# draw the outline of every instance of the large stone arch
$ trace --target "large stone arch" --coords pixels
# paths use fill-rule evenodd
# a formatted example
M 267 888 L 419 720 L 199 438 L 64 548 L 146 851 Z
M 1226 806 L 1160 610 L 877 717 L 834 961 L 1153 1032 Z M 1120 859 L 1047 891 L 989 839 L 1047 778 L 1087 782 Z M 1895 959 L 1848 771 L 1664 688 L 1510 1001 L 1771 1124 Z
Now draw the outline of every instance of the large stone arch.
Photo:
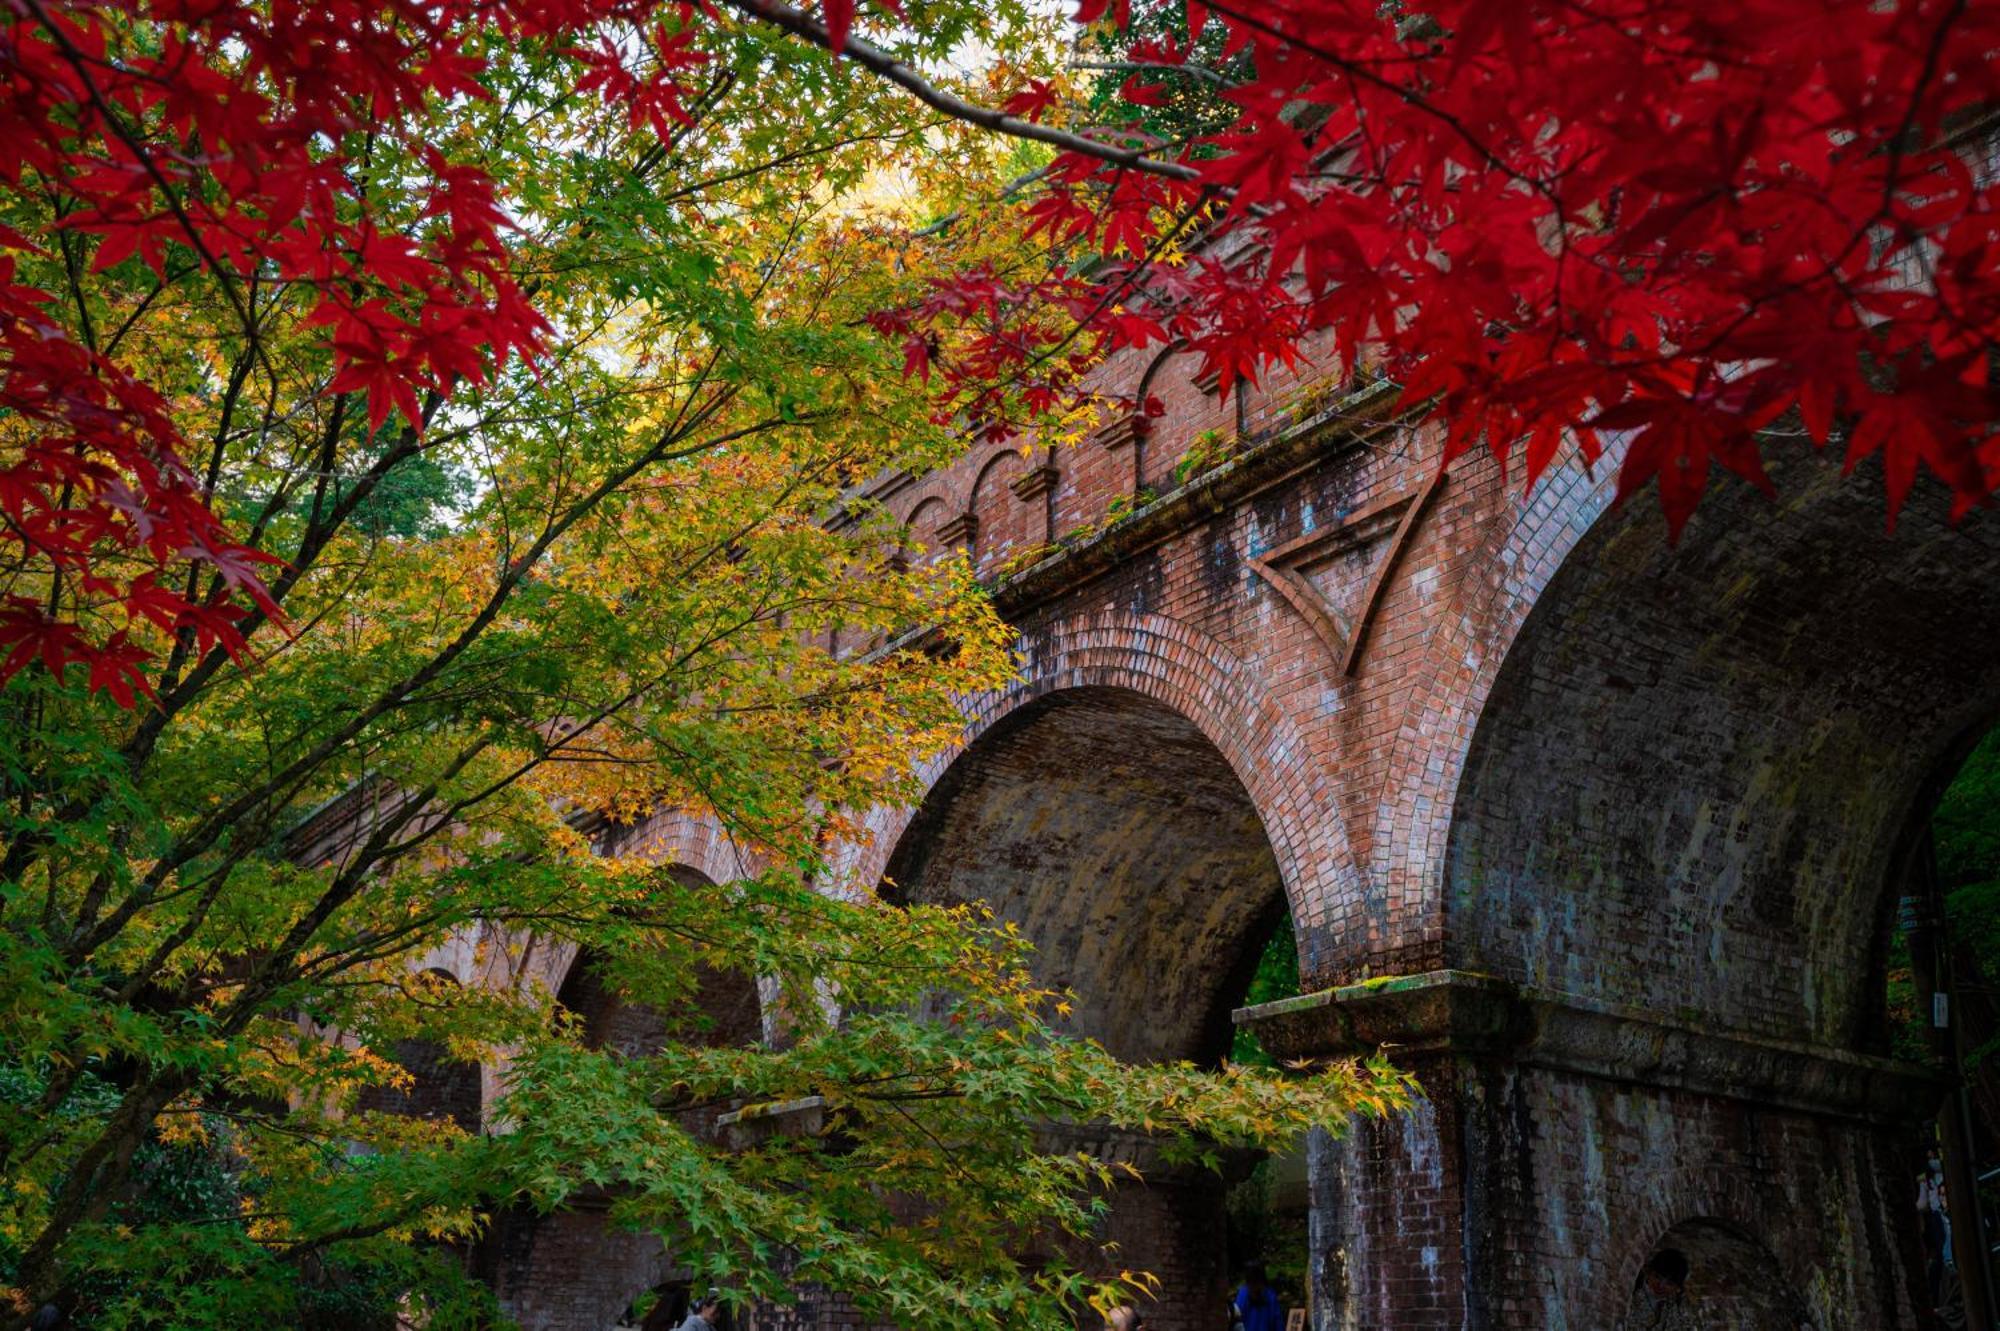
M 1771 503 L 1739 483 L 1718 484 L 1676 545 L 1649 501 L 1611 510 L 1584 531 L 1537 596 L 1484 697 L 1455 794 L 1444 868 L 1453 965 L 1655 1010 L 1695 1014 L 1735 1031 L 1869 1053 L 1879 1049 L 1879 941 L 1912 839 L 1935 796 L 1941 768 L 2000 706 L 2000 525 L 1983 513 L 1951 525 L 1941 491 L 1921 486 L 1889 534 L 1878 474 L 1843 477 L 1830 458 L 1791 457 L 1777 470 L 1781 498 Z
M 1430 1094 L 1428 1114 L 1313 1157 L 1319 1323 L 1595 1327 L 1617 1325 L 1642 1251 L 1626 1251 L 1634 1218 L 1725 1217 L 1781 1259 L 1816 1325 L 1913 1325 L 1909 1125 L 1930 1107 L 1924 1080 L 1881 1057 L 1881 949 L 1910 848 L 1949 763 L 2000 706 L 2000 524 L 1979 513 L 1954 526 L 1936 487 L 1919 486 L 1893 535 L 1885 531 L 1881 477 L 1802 450 L 1775 461 L 1776 502 L 1732 479 L 1718 481 L 1676 545 L 1650 493 L 1614 507 L 1615 464 L 1557 471 L 1524 497 L 1478 458 L 1454 470 L 1438 513 L 1463 575 L 1430 626 L 1425 667 L 1406 697 L 1364 854 L 1385 898 L 1420 904 L 1393 983 L 1328 991 L 1310 1011 L 1270 1015 L 1266 1039 L 1304 1053 L 1393 1044 Z
M 1608 476 L 1528 503 L 1498 548 L 1510 551 L 1439 650 L 1486 647 L 1443 752 L 1442 811 L 1408 828 L 1401 866 L 1435 891 L 1449 989 L 1495 1015 L 1470 1038 L 1462 1012 L 1446 1036 L 1458 1059 L 1429 1073 L 1473 1170 L 1466 1186 L 1468 1303 L 1489 1307 L 1528 1290 L 1536 1318 L 1613 1324 L 1633 1273 L 1562 1255 L 1620 1251 L 1620 1226 L 1671 1188 L 1684 1214 L 1729 1216 L 1753 1242 L 1781 1255 L 1817 1325 L 1909 1326 L 1912 1256 L 1907 1124 L 1928 1107 L 1921 1085 L 1882 1060 L 1881 958 L 1891 906 L 1945 762 L 2000 705 L 2000 524 L 1980 514 L 1953 526 L 1942 493 L 1921 487 L 1888 534 L 1879 475 L 1842 476 L 1835 460 L 1799 453 L 1778 461 L 1776 502 L 1735 481 L 1718 482 L 1676 544 L 1649 496 L 1619 508 L 1602 503 Z
M 838 849 L 829 872 L 829 890 L 872 892 L 919 809 L 962 753 L 1011 716 L 1057 694 L 1090 690 L 1122 690 L 1179 715 L 1219 754 L 1247 795 L 1269 843 L 1304 956 L 1313 950 L 1316 935 L 1356 919 L 1363 896 L 1342 828 L 1329 814 L 1334 799 L 1317 751 L 1304 730 L 1267 689 L 1255 670 L 1218 641 L 1180 621 L 1159 615 L 1105 610 L 1023 626 L 1019 677 L 1011 687 L 969 700 L 967 726 L 958 746 L 921 764 L 918 798 L 905 805 L 876 807 L 860 819 L 865 836 Z
M 741 842 L 711 813 L 663 806 L 633 823 L 606 825 L 595 833 L 599 852 L 652 861 L 671 873 L 708 884 L 725 884 L 756 876 L 769 866 L 758 848 Z M 575 944 L 554 937 L 521 936 L 490 941 L 478 951 L 483 960 L 482 982 L 493 988 L 528 990 L 538 986 L 553 996 L 572 972 L 576 959 Z
M 1106 685 L 1045 693 L 988 727 L 935 782 L 887 864 L 884 889 L 895 899 L 950 904 L 983 902 L 1030 939 L 1040 982 L 1077 995 L 1071 1027 L 1131 1061 L 1218 1060 L 1230 1045 L 1230 1015 L 1285 897 L 1270 845 L 1254 807 L 1221 755 L 1184 716 L 1136 691 Z
M 872 813 L 873 839 L 846 864 L 844 882 L 855 889 L 881 884 L 892 900 L 987 903 L 1033 943 L 1038 979 L 1076 996 L 1070 1028 L 1132 1061 L 1218 1061 L 1229 1049 L 1230 1015 L 1276 917 L 1351 888 L 1317 766 L 1292 719 L 1265 693 L 1255 673 L 1212 640 L 1164 616 L 1103 612 L 1025 629 L 1019 682 L 1010 690 L 974 700 L 964 743 L 930 763 L 915 806 Z M 1101 1237 L 1117 1247 L 1119 1265 L 1159 1275 L 1162 1295 L 1146 1316 L 1161 1331 L 1198 1331 L 1212 1324 L 1226 1292 L 1223 1180 L 1210 1172 L 1167 1168 L 1145 1142 L 1090 1128 L 1082 1133 L 1098 1150 L 1143 1161 L 1144 1182 L 1113 1189 Z

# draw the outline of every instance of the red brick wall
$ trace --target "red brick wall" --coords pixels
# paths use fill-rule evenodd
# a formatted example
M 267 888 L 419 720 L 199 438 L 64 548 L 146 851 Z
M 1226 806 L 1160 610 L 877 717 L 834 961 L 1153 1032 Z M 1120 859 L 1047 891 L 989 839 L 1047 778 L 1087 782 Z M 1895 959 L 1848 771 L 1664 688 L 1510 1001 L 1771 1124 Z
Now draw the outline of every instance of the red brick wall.
M 1882 535 L 1878 477 L 1842 480 L 1819 459 L 1791 464 L 1775 507 L 1726 484 L 1672 548 L 1646 498 L 1610 511 L 1611 473 L 1562 464 L 1528 497 L 1487 459 L 1467 458 L 1405 525 L 1393 501 L 1425 491 L 1437 445 L 1423 430 L 1357 424 L 1372 399 L 1337 396 L 1327 363 L 1235 395 L 1202 392 L 1190 358 L 1123 354 L 1103 370 L 1107 387 L 1156 397 L 1166 410 L 1145 428 L 982 448 L 944 472 L 879 488 L 933 551 L 958 537 L 1021 632 L 1022 680 L 1001 694 L 972 700 L 965 754 L 938 757 L 922 809 L 869 811 L 872 842 L 844 849 L 837 889 L 873 889 L 887 868 L 914 894 L 987 896 L 1033 929 L 1057 978 L 1080 989 L 1086 1029 L 1140 1057 L 1208 1054 L 1264 905 L 1282 900 L 1293 916 L 1310 985 L 1460 966 L 1708 1033 L 1749 1033 L 1835 1054 L 1878 1046 L 1879 943 L 1901 851 L 1954 747 L 2000 707 L 2000 534 L 1984 514 L 1950 528 L 1921 490 L 1893 539 Z M 1692 1092 L 1640 1070 L 1614 1078 L 1523 1067 L 1501 1052 L 1425 1054 L 1429 1106 L 1314 1152 L 1320 1326 L 1614 1326 L 1643 1258 L 1673 1226 L 1713 1220 L 1762 1245 L 1826 1326 L 1908 1324 L 1902 1251 L 1909 1218 L 1892 1128 L 1840 1113 Z M 1116 1212 L 1173 1256 L 1198 1215 L 1149 1202 Z M 1224 469 L 1179 487 L 1173 464 L 1210 431 L 1237 443 Z M 1050 534 L 1067 543 L 1062 561 L 1005 581 Z M 1258 563 L 1269 555 L 1296 576 L 1288 597 Z M 1107 527 L 1106 512 L 1139 496 L 1153 507 Z M 1363 622 L 1368 636 L 1350 672 L 1343 644 Z M 821 1302 L 811 1316 L 840 1325 L 842 1304 Z M 1287 434 L 1302 413 L 1319 434 Z
M 640 1295 L 680 1275 L 658 1238 L 614 1228 L 601 1209 L 594 1208 L 539 1215 L 513 1213 L 501 1215 L 474 1255 L 475 1269 L 495 1290 L 504 1309 L 526 1331 L 608 1331 Z
M 1843 480 L 1817 460 L 1791 468 L 1784 505 L 1722 491 L 1674 549 L 1644 499 L 1609 516 L 1610 470 L 1560 469 L 1528 497 L 1477 458 L 1459 466 L 1408 535 L 1353 676 L 1249 561 L 1424 483 L 1429 441 L 1393 427 L 1363 444 L 1326 447 L 1269 485 L 1169 524 L 1071 582 L 1000 599 L 1023 633 L 1024 680 L 1003 697 L 980 701 L 967 738 L 974 754 L 1003 719 L 1074 689 L 1129 688 L 1180 712 L 1230 765 L 1268 837 L 1311 981 L 1326 983 L 1454 965 L 1513 977 L 1716 1030 L 1778 1036 L 1834 1051 L 1878 1048 L 1881 927 L 1899 853 L 1953 747 L 2000 704 L 2000 593 L 1991 573 L 2000 538 L 1976 522 L 1950 530 L 1919 500 L 1894 539 L 1882 535 L 1878 477 Z M 1344 1269 L 1327 1275 L 1367 1325 L 1612 1325 L 1644 1253 L 1672 1223 L 1734 1215 L 1696 1189 L 1644 1239 L 1566 1228 L 1579 1208 L 1625 1207 L 1671 1180 L 1662 1152 L 1696 1175 L 1761 1177 L 1767 1202 L 1740 1220 L 1802 1282 L 1894 1326 L 1909 1318 L 1898 1238 L 1908 1224 L 1891 1129 L 1660 1088 L 1576 1089 L 1526 1075 L 1502 1119 L 1465 1108 L 1456 1071 L 1431 1119 L 1371 1128 L 1321 1159 L 1342 1200 L 1321 1206 L 1328 1234 L 1345 1227 Z M 1171 484 L 1171 461 L 1201 430 L 1234 428 L 1234 407 L 1202 394 L 1169 359 L 1153 384 L 1169 411 L 1143 438 L 1080 442 L 1055 452 L 1058 533 L 1099 518 L 1112 498 Z M 1105 853 L 1068 824 L 1007 839 L 956 802 L 964 777 L 938 762 L 939 804 L 920 817 L 920 842 L 1007 902 L 1025 890 L 999 882 L 1013 866 L 1054 898 L 1128 892 L 1099 869 Z M 1142 795 L 1082 811 L 1053 742 L 1009 777 L 1146 853 L 1176 836 Z M 1300 567 L 1324 605 L 1352 619 L 1393 533 L 1365 529 Z M 1051 968 L 1069 979 L 1080 938 L 1103 952 L 1087 916 L 1017 904 L 1057 939 Z M 910 825 L 907 811 L 879 810 L 848 872 L 870 882 Z M 1840 1240 L 1812 1251 L 1772 1239 L 1770 1205 L 1806 1207 Z M 1734 1138 L 1748 1123 L 1786 1143 L 1756 1174 Z M 1245 404 L 1253 435 L 1282 419 L 1281 392 Z M 1167 780 L 1191 766 L 1171 744 L 1139 763 Z M 1572 1232 L 1619 1252 L 1629 1272 L 1563 1245 Z M 967 475 L 927 479 L 927 494 L 972 495 Z M 1195 963 L 1226 972 L 1225 941 Z M 1576 1150 L 1517 1150 L 1576 1134 Z M 1478 1238 L 1511 1225 L 1510 1249 Z M 1516 1075 L 1503 1061 L 1463 1076 Z M 1129 949 L 1151 923 L 1119 933 Z

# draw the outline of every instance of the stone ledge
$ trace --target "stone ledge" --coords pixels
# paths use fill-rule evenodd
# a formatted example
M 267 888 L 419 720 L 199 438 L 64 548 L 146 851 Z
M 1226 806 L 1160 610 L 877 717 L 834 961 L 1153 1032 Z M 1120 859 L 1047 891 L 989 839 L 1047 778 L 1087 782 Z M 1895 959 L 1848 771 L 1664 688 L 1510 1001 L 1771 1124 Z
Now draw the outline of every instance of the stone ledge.
M 935 536 L 940 543 L 951 546 L 968 546 L 975 541 L 980 524 L 978 514 L 971 512 L 965 512 L 948 519 L 937 526 Z
M 743 1150 L 774 1137 L 824 1136 L 829 1128 L 828 1106 L 824 1097 L 815 1095 L 792 1100 L 754 1104 L 720 1115 L 716 1120 L 717 1131 L 729 1149 Z
M 1472 972 L 1439 970 L 1349 985 L 1234 1012 L 1235 1023 L 1253 1028 L 1270 1053 L 1282 1058 L 1358 1056 L 1382 1051 L 1399 1060 L 1428 1054 L 1497 1058 L 1532 1067 L 1872 1122 L 1912 1122 L 1931 1113 L 1944 1086 L 1936 1076 L 1914 1065 L 1830 1048 L 1669 1022 L 1646 1010 L 1613 1005 Z
M 1116 450 L 1144 439 L 1150 433 L 1151 421 L 1140 412 L 1135 411 L 1115 417 L 1097 428 L 1091 437 L 1100 446 L 1108 450 Z
M 1045 494 L 1054 489 L 1059 478 L 1058 469 L 1051 464 L 1044 464 L 1009 480 L 1009 487 L 1021 500 L 1026 501 Z

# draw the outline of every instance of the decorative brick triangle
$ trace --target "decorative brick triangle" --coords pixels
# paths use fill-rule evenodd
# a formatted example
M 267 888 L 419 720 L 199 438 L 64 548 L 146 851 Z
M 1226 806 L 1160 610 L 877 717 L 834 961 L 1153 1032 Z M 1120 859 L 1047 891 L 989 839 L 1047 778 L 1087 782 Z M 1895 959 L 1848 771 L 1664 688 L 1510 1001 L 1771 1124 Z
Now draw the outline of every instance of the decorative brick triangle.
M 1355 512 L 1334 524 L 1319 528 L 1247 561 L 1294 609 L 1339 661 L 1341 674 L 1352 677 L 1390 578 L 1408 545 L 1416 525 L 1445 482 L 1445 472 L 1439 468 L 1423 485 Z M 1303 566 L 1335 554 L 1340 547 L 1367 541 L 1359 532 L 1364 525 L 1400 509 L 1402 516 L 1376 565 L 1353 620 L 1340 613 L 1301 571 Z

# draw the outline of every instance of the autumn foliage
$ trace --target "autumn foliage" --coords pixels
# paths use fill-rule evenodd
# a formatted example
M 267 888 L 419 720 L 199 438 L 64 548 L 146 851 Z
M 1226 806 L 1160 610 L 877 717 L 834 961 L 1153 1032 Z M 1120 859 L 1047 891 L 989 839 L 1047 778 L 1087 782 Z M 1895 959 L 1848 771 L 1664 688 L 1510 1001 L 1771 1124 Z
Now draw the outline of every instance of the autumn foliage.
M 974 912 L 888 905 L 840 867 L 870 806 L 915 798 L 924 768 L 964 735 L 965 702 L 1011 679 L 1010 637 L 962 559 L 917 559 L 871 482 L 948 463 L 962 446 L 940 383 L 904 373 L 908 341 L 877 326 L 969 272 L 1041 261 L 1001 187 L 1046 165 L 1043 147 L 986 131 L 839 57 L 820 17 L 633 3 L 34 3 L 0 17 L 0 1106 L 0 1327 L 58 1314 L 89 1327 L 496 1325 L 500 1310 L 463 1257 L 537 1215 L 594 1206 L 744 1298 L 784 1298 L 809 1282 L 909 1327 L 1045 1325 L 1083 1302 L 1123 1300 L 1144 1278 L 1015 1261 L 1019 1234 L 1063 1231 L 1088 1248 L 1111 1165 L 1036 1135 L 1061 1116 L 1161 1133 L 1195 1156 L 1219 1142 L 1262 1146 L 1404 1100 L 1387 1066 L 1288 1071 L 1123 1065 L 1076 1033 L 1015 932 Z M 934 0 L 903 29 L 848 41 L 983 98 L 1059 63 L 1061 22 L 1006 0 Z M 727 1109 L 813 1098 L 840 1130 L 733 1145 L 713 1129 Z M 703 985 L 765 995 L 781 1042 L 715 1038 Z M 645 1013 L 646 1040 L 608 1042 L 578 990 Z M 1009 412 L 1061 407 L 1023 375 Z
M 1313 352 L 1386 370 L 1445 425 L 1448 458 L 1485 447 L 1536 478 L 1568 440 L 1590 459 L 1617 443 L 1625 491 L 1655 480 L 1671 523 L 1684 523 L 1716 466 L 1763 485 L 1760 433 L 1790 411 L 1820 444 L 1837 434 L 1849 464 L 1880 453 L 1893 514 L 1922 468 L 1948 485 L 1958 510 L 1987 501 L 2000 468 L 1988 350 L 2000 322 L 1994 189 L 1977 123 L 1995 91 L 2000 15 L 1962 0 L 1867 3 L 1443 0 L 1406 10 L 1365 0 L 1288 0 L 1285 4 L 1188 4 L 1181 36 L 1155 31 L 1122 44 L 1124 123 L 1091 124 L 1050 79 L 1030 78 L 981 122 L 1013 134 L 1061 123 L 1055 154 L 1011 200 L 1045 251 L 1028 267 L 973 263 L 872 317 L 949 411 L 1000 434 L 1074 396 L 1094 357 L 1118 346 L 1186 345 L 1226 382 Z M 0 245 L 100 270 L 134 257 L 159 277 L 193 264 L 215 276 L 254 341 L 250 288 L 306 284 L 333 361 L 325 392 L 354 394 L 370 430 L 420 430 L 454 391 L 535 350 L 545 323 L 507 259 L 510 208 L 483 171 L 422 140 L 427 105 L 482 97 L 488 43 L 542 44 L 565 53 L 575 89 L 614 101 L 667 144 L 686 125 L 719 28 L 760 19 L 853 57 L 865 54 L 851 0 L 828 0 L 821 20 L 781 4 L 744 0 L 731 11 L 620 0 L 409 3 L 61 5 L 25 0 L 8 20 L 0 182 L 50 192 L 60 235 L 0 234 Z M 159 385 L 120 360 L 119 328 L 75 327 L 51 314 L 59 299 L 0 256 L 0 402 L 8 424 L 0 503 L 15 564 L 55 575 L 15 586 L 0 609 L 0 674 L 79 662 L 121 701 L 152 690 L 145 626 L 241 652 L 240 615 L 278 613 L 264 590 L 278 560 L 221 523 Z M 1225 109 L 1224 127 L 1175 139 L 1137 118 L 1196 74 Z M 370 195 L 355 157 L 400 140 L 418 177 L 386 199 Z M 1128 23 L 1126 4 L 1086 0 L 1075 19 L 1101 33 Z M 904 21 L 893 4 L 861 18 L 892 33 Z
M 785 1291 L 775 1249 L 811 1254 L 804 1273 L 910 1325 L 1026 1325 L 1106 1290 L 1061 1267 L 1018 1268 L 1008 1242 L 1040 1225 L 1091 1232 L 1079 1192 L 1104 1166 L 1039 1147 L 1034 1124 L 1058 1113 L 1253 1145 L 1402 1100 L 1385 1068 L 1302 1076 L 1121 1066 L 1063 1031 L 1016 938 L 980 919 L 822 892 L 854 810 L 913 794 L 917 768 L 962 733 L 962 700 L 1006 681 L 1008 636 L 959 561 L 904 561 L 867 480 L 948 460 L 964 437 L 1058 429 L 1094 403 L 1093 369 L 1121 349 L 1182 347 L 1226 384 L 1286 363 L 1395 380 L 1455 458 L 1486 448 L 1531 482 L 1566 452 L 1618 466 L 1625 493 L 1651 485 L 1676 529 L 1720 470 L 1759 484 L 1769 441 L 1793 435 L 1881 467 L 1892 516 L 1927 470 L 1960 512 L 1989 502 L 2000 475 L 1996 189 L 1988 155 L 2000 8 L 1949 0 L 1434 0 L 1280 0 L 1145 6 L 1090 0 L 1062 19 L 1011 1 L 775 0 L 17 0 L 0 15 L 0 1047 L 0 1321 L 20 1325 L 46 1297 L 118 1324 L 272 1324 L 361 1286 L 442 1326 L 490 1312 L 435 1240 L 475 1242 L 502 1207 L 553 1208 L 615 1183 L 619 1218 L 760 1297 Z M 415 977 L 439 949 L 469 949 L 488 970 L 553 942 L 601 959 L 603 979 L 664 1013 L 664 1047 L 633 1060 L 590 1045 L 528 980 L 455 989 Z M 508 1071 L 515 1131 L 488 1136 L 367 1110 L 409 1040 Z M 592 838 L 662 806 L 696 810 L 745 849 L 740 881 L 702 889 Z M 688 961 L 776 986 L 800 1028 L 784 1050 L 704 1045 Z M 848 1145 L 726 1153 L 675 1117 L 814 1095 L 839 1109 Z M 163 1215 L 134 1178 L 173 1151 L 231 1169 Z M 367 829 L 330 848 L 314 838 L 329 804 Z M 884 1196 L 923 1199 L 921 1234 Z M 920 623 L 934 651 L 886 651 Z
M 426 149 L 423 205 L 403 216 L 369 202 L 335 145 L 362 128 L 388 136 L 418 134 L 426 99 L 485 95 L 473 78 L 482 63 L 462 50 L 471 27 L 488 23 L 523 41 L 559 34 L 595 16 L 588 10 L 514 8 L 482 17 L 473 6 L 28 5 L 16 7 L 6 28 L 0 184 L 50 192 L 62 234 L 31 237 L 0 228 L 0 246 L 33 254 L 60 245 L 65 261 L 103 271 L 135 255 L 164 287 L 170 267 L 200 266 L 222 286 L 247 338 L 261 336 L 245 293 L 265 284 L 310 284 L 336 369 L 325 391 L 360 393 L 370 429 L 380 430 L 394 411 L 411 430 L 460 381 L 483 379 L 510 355 L 531 350 L 543 325 L 507 269 L 502 216 L 486 176 Z M 153 689 L 131 631 L 143 623 L 239 654 L 245 641 L 236 619 L 247 608 L 278 615 L 262 578 L 278 559 L 231 534 L 217 518 L 161 385 L 137 375 L 118 358 L 121 328 L 65 327 L 51 315 L 54 294 L 19 281 L 17 260 L 0 253 L 0 405 L 8 435 L 0 502 L 18 561 L 47 562 L 52 586 L 10 592 L 0 614 L 1 677 L 38 658 L 58 676 L 71 661 L 88 662 L 91 682 L 127 703 Z
M 1590 460 L 1618 446 L 1622 494 L 1654 481 L 1671 526 L 1684 523 L 1718 466 L 1763 487 L 1764 432 L 1790 411 L 1816 444 L 1837 437 L 1848 466 L 1881 455 L 1892 518 L 1922 468 L 1950 488 L 1955 513 L 1989 501 L 2000 473 L 2000 408 L 1989 357 L 2000 323 L 2000 216 L 1983 120 L 2000 88 L 2000 12 L 1951 0 L 1863 3 L 1448 0 L 1405 7 L 1358 0 L 1238 4 L 1188 2 L 1182 39 L 1158 31 L 1123 48 L 1125 120 L 1056 155 L 1029 210 L 1035 231 L 1072 254 L 1067 267 L 994 296 L 987 273 L 957 278 L 894 319 L 923 370 L 939 322 L 963 324 L 969 303 L 995 328 L 942 368 L 950 392 L 980 415 L 1000 366 L 1049 381 L 1047 348 L 1077 336 L 1001 310 L 1058 306 L 1107 347 L 1176 343 L 1197 353 L 1224 384 L 1329 343 L 1341 366 L 1379 366 L 1443 426 L 1449 460 L 1482 447 L 1536 479 L 1569 440 Z M 1148 111 L 1191 84 L 1222 110 L 1221 127 L 1179 138 Z M 1007 108 L 1035 122 L 1064 114 L 1046 83 L 1030 83 Z M 1128 6 L 1085 0 L 1079 21 L 1124 25 Z M 1146 155 L 1109 162 L 1098 144 Z

